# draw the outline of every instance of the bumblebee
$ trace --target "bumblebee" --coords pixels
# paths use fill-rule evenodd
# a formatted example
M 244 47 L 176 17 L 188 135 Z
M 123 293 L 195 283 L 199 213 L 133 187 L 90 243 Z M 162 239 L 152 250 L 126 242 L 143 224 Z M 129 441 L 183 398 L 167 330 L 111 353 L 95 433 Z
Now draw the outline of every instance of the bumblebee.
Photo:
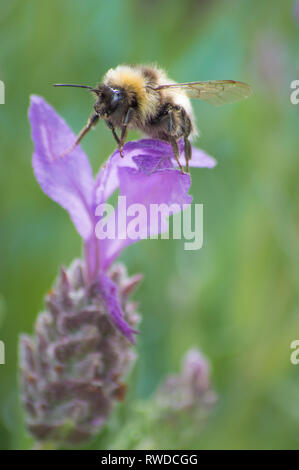
M 93 92 L 96 96 L 94 110 L 87 124 L 79 134 L 74 144 L 75 147 L 93 126 L 94 127 L 101 117 L 110 129 L 116 142 L 121 156 L 123 157 L 123 147 L 126 140 L 128 129 L 137 129 L 151 138 L 160 139 L 170 143 L 179 167 L 183 173 L 183 168 L 179 160 L 180 156 L 178 140 L 183 138 L 186 164 L 186 171 L 189 171 L 189 162 L 192 150 L 189 139 L 197 134 L 190 98 L 198 98 L 216 105 L 230 103 L 249 96 L 251 92 L 250 86 L 242 82 L 231 80 L 218 80 L 203 82 L 197 82 L 177 83 L 169 79 L 164 71 L 155 66 L 135 65 L 120 65 L 115 68 L 108 70 L 100 84 L 95 88 L 86 85 L 58 84 L 53 86 L 65 86 L 85 88 Z M 116 129 L 120 129 L 120 135 L 117 134 Z

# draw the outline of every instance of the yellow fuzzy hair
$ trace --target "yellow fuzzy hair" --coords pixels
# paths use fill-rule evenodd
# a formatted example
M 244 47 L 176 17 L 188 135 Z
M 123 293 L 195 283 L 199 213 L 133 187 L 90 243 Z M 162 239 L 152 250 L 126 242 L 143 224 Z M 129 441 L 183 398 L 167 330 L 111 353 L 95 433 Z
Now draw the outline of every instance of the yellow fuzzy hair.
M 113 87 L 113 85 L 121 87 L 125 89 L 129 92 L 133 92 L 136 93 L 138 102 L 140 107 L 140 111 L 144 119 L 153 112 L 158 102 L 158 97 L 156 93 L 148 93 L 145 88 L 148 83 L 145 77 L 140 69 L 124 65 L 120 65 L 115 68 L 108 71 L 104 77 L 103 82 L 108 85 Z

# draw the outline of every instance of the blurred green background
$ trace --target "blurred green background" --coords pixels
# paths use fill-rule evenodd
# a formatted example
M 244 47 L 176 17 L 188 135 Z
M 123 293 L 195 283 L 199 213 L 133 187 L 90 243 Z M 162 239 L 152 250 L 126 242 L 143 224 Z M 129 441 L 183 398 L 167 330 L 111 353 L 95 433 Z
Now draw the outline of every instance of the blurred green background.
M 192 346 L 199 346 L 212 363 L 213 381 L 220 399 L 204 430 L 189 444 L 203 449 L 236 448 L 299 448 L 299 367 L 290 363 L 290 342 L 299 338 L 299 290 L 298 143 L 299 107 L 290 103 L 290 82 L 299 78 L 299 19 L 294 12 L 294 2 L 197 0 L 96 0 L 6 1 L 0 0 L 0 79 L 6 84 L 6 104 L 0 107 L 1 136 L 0 205 L 1 214 L 0 247 L 0 339 L 6 343 L 6 365 L 0 365 L 0 448 L 25 448 L 31 444 L 22 426 L 17 387 L 17 341 L 20 332 L 31 332 L 37 314 L 43 307 L 43 296 L 52 284 L 61 263 L 68 265 L 81 251 L 80 239 L 65 212 L 43 194 L 34 178 L 31 165 L 32 145 L 27 117 L 28 100 L 31 93 L 43 95 L 65 118 L 77 133 L 85 123 L 91 110 L 91 98 L 84 90 L 56 89 L 50 85 L 56 82 L 95 84 L 109 68 L 121 63 L 158 63 L 177 81 L 220 79 L 242 80 L 250 83 L 255 93 L 249 100 L 220 108 L 215 108 L 205 103 L 193 102 L 201 135 L 196 144 L 218 159 L 215 170 L 192 170 L 192 194 L 195 202 L 204 203 L 204 247 L 196 252 L 183 251 L 183 241 L 149 240 L 131 246 L 122 255 L 130 273 L 143 272 L 146 278 L 134 297 L 139 301 L 143 320 L 138 346 L 139 356 L 135 396 L 147 399 L 167 373 L 178 371 L 183 354 Z M 103 124 L 82 142 L 95 171 L 115 148 L 111 134 Z

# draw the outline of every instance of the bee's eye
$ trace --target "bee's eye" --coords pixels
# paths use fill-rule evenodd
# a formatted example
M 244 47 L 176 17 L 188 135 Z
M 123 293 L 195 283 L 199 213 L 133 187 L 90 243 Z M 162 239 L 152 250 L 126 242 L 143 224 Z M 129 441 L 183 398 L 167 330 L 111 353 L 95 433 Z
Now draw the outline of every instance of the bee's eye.
M 122 96 L 119 90 L 114 90 L 113 96 L 111 102 L 112 105 L 116 105 L 122 98 Z

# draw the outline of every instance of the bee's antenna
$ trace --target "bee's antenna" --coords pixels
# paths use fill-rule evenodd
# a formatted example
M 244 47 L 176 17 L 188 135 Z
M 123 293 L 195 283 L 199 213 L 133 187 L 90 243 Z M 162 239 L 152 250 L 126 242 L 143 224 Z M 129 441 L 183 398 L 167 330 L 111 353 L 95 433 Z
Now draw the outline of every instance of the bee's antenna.
M 74 87 L 85 88 L 95 92 L 98 92 L 98 90 L 92 87 L 84 85 L 72 84 L 53 84 L 54 87 L 63 87 L 61 86 L 68 87 Z

